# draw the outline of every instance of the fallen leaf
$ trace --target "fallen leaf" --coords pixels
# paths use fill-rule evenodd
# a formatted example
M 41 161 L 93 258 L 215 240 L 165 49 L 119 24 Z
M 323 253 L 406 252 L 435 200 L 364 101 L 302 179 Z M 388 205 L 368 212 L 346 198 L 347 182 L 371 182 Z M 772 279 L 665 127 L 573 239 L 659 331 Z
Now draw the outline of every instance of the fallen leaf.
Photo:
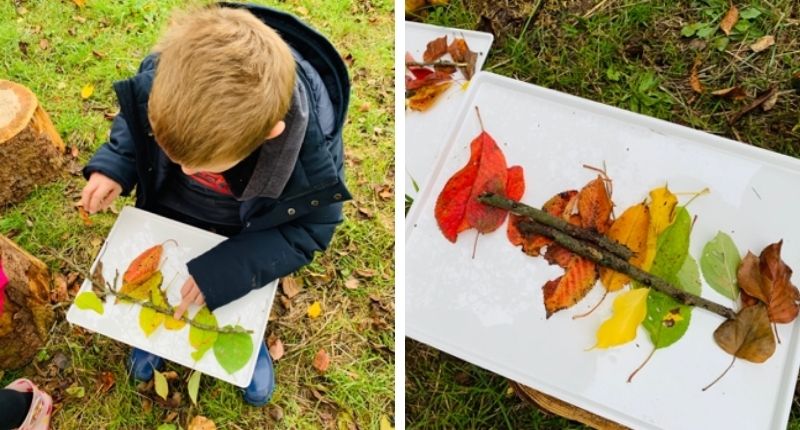
M 728 10 L 720 23 L 720 28 L 726 35 L 730 35 L 731 31 L 738 21 L 739 19 L 739 10 L 735 5 L 731 4 L 730 8 Z
M 348 289 L 352 290 L 360 288 L 359 287 L 360 283 L 357 279 L 353 278 L 349 278 L 345 283 L 345 288 Z
M 203 416 L 198 415 L 191 420 L 188 425 L 187 430 L 216 430 L 217 428 L 213 421 Z
M 651 267 L 656 254 L 658 238 L 663 231 L 671 224 L 674 216 L 674 211 L 677 204 L 677 197 L 669 191 L 668 186 L 652 189 L 649 194 L 650 198 L 648 205 L 651 220 L 648 228 L 647 243 L 644 262 L 642 264 L 642 269 L 648 271 Z
M 798 304 L 800 300 L 800 292 L 791 282 L 792 270 L 780 257 L 782 240 L 766 247 L 758 257 L 748 252 L 737 272 L 737 277 L 740 287 L 749 295 L 756 298 L 766 304 L 769 320 L 775 323 L 790 323 L 795 319 L 800 311 Z
M 582 299 L 583 299 L 595 284 L 597 279 L 597 274 L 596 265 L 592 262 L 582 257 L 570 253 L 572 259 L 566 265 L 564 275 L 549 281 L 542 287 L 546 312 L 546 318 L 548 318 L 558 311 L 569 308 Z
M 107 393 L 115 384 L 115 378 L 113 373 L 109 371 L 103 371 L 98 375 L 97 380 L 97 386 L 98 384 L 97 392 L 101 394 Z
M 591 181 L 585 186 L 581 190 L 578 195 L 577 205 L 582 227 L 594 230 L 600 233 L 605 233 L 610 226 L 611 222 L 610 217 L 613 206 L 606 185 L 606 179 L 599 174 L 597 178 Z
M 761 106 L 762 110 L 766 112 L 772 110 L 776 104 L 778 100 L 780 92 L 775 91 L 772 94 Z
M 756 53 L 763 51 L 767 49 L 775 44 L 775 40 L 774 36 L 770 35 L 765 35 L 757 40 L 757 41 L 749 46 L 751 50 Z
M 89 226 L 93 225 L 93 223 L 89 216 L 88 212 L 81 206 L 77 207 L 79 215 L 83 222 L 84 226 Z
M 78 295 L 75 300 L 75 304 L 79 309 L 84 310 L 92 310 L 101 315 L 103 315 L 104 311 L 103 303 L 94 292 L 90 291 L 86 291 Z
M 285 353 L 284 345 L 280 338 L 275 337 L 271 335 L 268 339 L 268 350 L 270 355 L 275 362 L 281 359 Z
M 318 301 L 314 301 L 307 309 L 307 316 L 312 319 L 316 318 L 320 316 L 322 312 L 322 307 L 320 302 Z
M 226 370 L 229 374 L 233 374 L 245 366 L 248 362 L 254 350 L 253 342 L 250 335 L 246 333 L 219 333 L 217 338 L 213 345 L 213 351 L 216 358 L 222 368 Z M 243 328 L 239 326 L 233 326 L 227 325 L 223 329 Z
M 736 300 L 738 296 L 737 271 L 741 262 L 741 258 L 735 244 L 730 236 L 720 231 L 717 235 L 704 246 L 700 262 L 701 269 L 704 277 L 708 284 L 716 291 L 732 300 Z
M 163 276 L 161 271 L 156 271 L 148 278 L 139 284 L 124 282 L 119 292 L 138 300 L 147 300 L 150 298 L 153 287 L 160 288 L 163 282 Z M 116 302 L 125 302 L 126 300 L 117 298 Z
M 142 307 L 139 314 L 139 325 L 147 338 L 154 333 L 163 323 L 165 319 L 165 315 L 147 307 Z
M 394 428 L 391 423 L 388 416 L 386 415 L 382 415 L 380 419 L 379 426 L 379 430 L 394 430 Z
M 187 390 L 192 404 L 197 405 L 197 401 L 199 390 L 199 386 L 202 375 L 202 373 L 196 370 L 192 372 L 192 373 L 188 381 L 187 386 Z
M 47 50 L 49 47 L 49 41 L 46 39 L 42 39 L 39 41 L 39 45 L 40 49 L 45 50 Z
M 301 289 L 297 282 L 295 278 L 291 276 L 286 276 L 281 279 L 281 285 L 283 293 L 287 298 L 291 299 L 300 293 Z
M 614 221 L 609 230 L 607 236 L 618 243 L 626 246 L 633 252 L 633 256 L 629 259 L 629 263 L 640 269 L 644 261 L 647 241 L 647 234 L 650 221 L 649 209 L 643 202 L 625 210 L 621 216 Z M 601 281 L 608 292 L 617 291 L 630 282 L 630 278 L 626 275 L 605 267 L 600 267 L 600 274 Z
M 94 85 L 92 84 L 86 84 L 81 90 L 80 94 L 82 99 L 87 99 L 92 96 L 92 95 L 94 91 Z
M 140 283 L 151 277 L 157 271 L 163 251 L 163 247 L 160 243 L 144 251 L 133 260 L 123 275 L 123 282 L 134 284 Z
M 712 95 L 724 98 L 735 100 L 741 100 L 747 98 L 747 93 L 742 87 L 738 86 L 734 86 L 717 90 L 711 92 Z
M 162 399 L 167 400 L 167 398 L 169 391 L 167 380 L 162 372 L 158 371 L 157 369 L 153 369 L 154 373 L 154 383 L 156 394 L 160 396 Z
M 414 111 L 426 111 L 431 108 L 443 93 L 452 85 L 452 80 L 422 87 L 415 91 L 413 95 L 407 99 L 409 108 Z
M 423 62 L 428 63 L 438 60 L 442 56 L 447 53 L 448 49 L 447 40 L 447 36 L 443 36 L 427 43 L 426 48 L 423 54 Z
M 437 198 L 435 209 L 435 217 L 442 234 L 451 242 L 455 243 L 458 233 L 474 227 L 479 233 L 485 234 L 496 230 L 505 220 L 507 211 L 482 204 L 477 198 L 486 191 L 505 196 L 508 177 L 508 171 L 504 154 L 493 139 L 483 128 L 481 123 L 482 132 L 470 143 L 471 154 L 467 165 L 453 175 L 447 182 Z
M 194 326 L 190 326 L 189 337 L 190 345 L 196 350 L 191 354 L 194 361 L 199 361 L 208 349 L 212 347 L 217 339 L 219 333 L 201 329 Z M 205 305 L 194 315 L 193 319 L 195 322 L 215 327 L 219 326 L 218 325 L 216 318 Z
M 761 93 L 749 104 L 734 114 L 730 116 L 728 120 L 728 124 L 732 125 L 736 122 L 742 117 L 751 111 L 757 108 L 775 96 L 775 94 L 777 91 L 777 87 L 774 86 Z
M 320 349 L 316 354 L 314 358 L 312 363 L 313 367 L 321 373 L 325 373 L 329 367 L 330 363 L 330 358 L 328 354 L 324 349 Z
M 637 288 L 619 294 L 615 299 L 612 306 L 612 316 L 601 324 L 596 334 L 597 340 L 595 347 L 600 348 L 607 348 L 624 344 L 636 338 L 637 329 L 644 319 L 646 314 L 647 297 L 650 290 L 647 288 Z
M 470 50 L 465 39 L 463 38 L 454 38 L 453 42 L 448 46 L 447 50 L 455 63 L 466 63 L 466 66 L 462 66 L 458 68 L 462 73 L 466 80 L 470 80 L 474 74 L 478 57 L 477 53 Z
M 527 255 L 534 256 L 539 256 L 542 248 L 550 244 L 553 240 L 544 236 L 529 234 L 523 234 L 519 231 L 518 224 L 525 218 L 512 214 L 510 216 L 507 235 L 509 239 L 514 246 L 522 245 L 522 249 Z M 553 216 L 563 217 L 565 213 L 577 203 L 578 190 L 569 190 L 559 193 L 552 197 L 542 206 L 542 210 Z
M 69 297 L 67 281 L 66 277 L 62 274 L 58 273 L 52 277 L 53 284 L 53 288 L 51 292 L 51 301 L 54 303 L 59 303 L 67 301 Z M 0 280 L 0 283 L 3 283 L 3 279 Z M 0 308 L 0 313 L 2 313 L 2 308 Z M 0 278 L 5 277 L 2 275 L 0 275 Z M 2 292 L 0 289 L 0 295 Z
M 83 398 L 85 395 L 85 391 L 84 387 L 73 384 L 65 390 L 67 394 L 71 396 L 72 397 L 79 398 Z
M 699 67 L 701 63 L 701 60 L 698 56 L 695 60 L 691 69 L 690 78 L 690 86 L 695 93 L 701 94 L 704 92 L 704 88 L 699 78 Z

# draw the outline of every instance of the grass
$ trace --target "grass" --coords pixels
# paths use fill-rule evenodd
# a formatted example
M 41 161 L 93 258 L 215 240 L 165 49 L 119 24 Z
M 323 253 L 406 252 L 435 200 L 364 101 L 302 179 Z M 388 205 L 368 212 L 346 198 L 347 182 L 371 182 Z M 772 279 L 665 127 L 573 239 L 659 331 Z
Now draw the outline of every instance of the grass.
M 158 402 L 151 387 L 138 387 L 128 380 L 124 363 L 129 349 L 124 345 L 71 326 L 64 320 L 65 304 L 57 305 L 57 317 L 49 342 L 30 366 L 0 375 L 0 387 L 18 377 L 27 376 L 48 390 L 57 401 L 53 429 L 151 429 L 170 421 L 185 428 L 192 417 L 202 415 L 214 420 L 219 428 L 321 428 L 354 422 L 361 428 L 375 428 L 383 416 L 394 418 L 394 270 L 393 259 L 394 231 L 393 16 L 392 1 L 351 2 L 346 0 L 288 0 L 284 1 L 255 1 L 295 13 L 329 37 L 349 62 L 353 86 L 350 114 L 345 132 L 348 185 L 356 200 L 345 205 L 346 221 L 337 232 L 329 250 L 295 276 L 304 288 L 298 296 L 274 307 L 267 333 L 281 338 L 287 353 L 276 365 L 278 386 L 270 407 L 254 408 L 244 404 L 236 387 L 207 377 L 201 381 L 199 405 L 192 406 L 184 389 L 189 370 L 172 364 L 179 378 L 170 382 L 171 390 L 183 393 L 181 401 L 169 406 Z M 28 86 L 37 94 L 69 148 L 75 147 L 79 155 L 69 170 L 84 164 L 107 137 L 110 123 L 105 116 L 118 111 L 111 82 L 131 76 L 154 42 L 172 9 L 196 2 L 172 0 L 87 0 L 82 8 L 70 0 L 19 0 L 0 4 L 0 76 Z M 64 172 L 64 178 L 36 190 L 22 202 L 0 213 L 0 231 L 42 259 L 55 271 L 69 271 L 47 254 L 51 251 L 62 253 L 87 268 L 116 218 L 113 212 L 97 215 L 92 226 L 84 226 L 73 206 L 85 181 L 80 176 Z M 331 355 L 332 364 L 327 374 L 319 375 L 310 364 L 321 347 Z M 305 317 L 306 307 L 316 299 L 323 303 L 323 315 L 313 321 Z M 106 393 L 99 389 L 101 372 L 110 372 L 116 384 Z M 93 84 L 95 93 L 84 101 L 80 95 L 82 87 Z M 357 289 L 346 289 L 343 284 L 352 277 L 361 281 Z M 116 204 L 132 204 L 131 198 Z M 83 398 L 76 387 L 84 387 Z
M 797 96 L 786 91 L 792 88 L 791 74 L 800 71 L 800 6 L 791 0 L 733 2 L 740 8 L 741 20 L 729 37 L 716 28 L 729 5 L 728 0 L 654 1 L 627 0 L 615 1 L 555 1 L 529 2 L 509 0 L 500 5 L 486 0 L 452 0 L 445 6 L 429 6 L 410 19 L 445 26 L 495 32 L 495 41 L 483 69 L 489 71 L 713 133 L 795 157 L 800 157 L 800 110 Z M 407 340 L 406 389 L 407 425 L 411 428 L 523 428 L 546 429 L 583 428 L 526 404 L 509 394 L 505 379 L 411 340 Z M 757 109 L 730 126 L 727 117 L 750 102 L 729 100 L 694 92 L 688 81 L 695 59 L 700 63 L 699 79 L 708 91 L 741 85 L 751 98 L 773 85 L 783 92 L 773 109 L 767 112 Z M 776 45 L 756 55 L 748 46 L 767 33 L 776 37 Z M 800 430 L 800 402 L 796 396 L 788 428 Z

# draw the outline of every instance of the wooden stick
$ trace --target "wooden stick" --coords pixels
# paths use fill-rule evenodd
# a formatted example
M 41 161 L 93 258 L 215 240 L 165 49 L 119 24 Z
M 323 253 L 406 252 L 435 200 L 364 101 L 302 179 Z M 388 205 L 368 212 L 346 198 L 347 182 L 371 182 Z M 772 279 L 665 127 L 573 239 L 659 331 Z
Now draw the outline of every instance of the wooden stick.
M 729 319 L 735 319 L 736 315 L 732 309 L 687 292 L 658 277 L 644 271 L 622 259 L 616 255 L 570 236 L 554 228 L 534 222 L 524 221 L 519 224 L 520 231 L 542 235 L 551 238 L 560 245 L 567 249 L 600 265 L 625 274 L 644 285 L 652 288 L 671 297 L 682 304 L 699 307 Z
M 540 224 L 551 227 L 567 235 L 592 243 L 626 261 L 632 257 L 633 253 L 629 248 L 598 233 L 572 224 L 561 218 L 552 215 L 544 211 L 504 197 L 493 193 L 486 193 L 478 197 L 479 201 L 488 205 L 508 210 L 517 215 L 527 217 Z
M 414 61 L 412 62 L 406 62 L 406 66 L 419 67 L 434 67 L 438 66 L 445 67 L 467 67 L 469 64 L 465 63 L 445 61 L 423 62 Z

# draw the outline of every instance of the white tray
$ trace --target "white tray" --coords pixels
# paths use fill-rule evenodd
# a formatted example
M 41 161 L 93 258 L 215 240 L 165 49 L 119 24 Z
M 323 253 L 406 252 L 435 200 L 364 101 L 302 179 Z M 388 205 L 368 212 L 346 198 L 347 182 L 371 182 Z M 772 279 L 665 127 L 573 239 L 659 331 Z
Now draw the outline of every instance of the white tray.
M 150 352 L 169 360 L 244 388 L 250 383 L 256 362 L 258 349 L 263 340 L 278 281 L 274 281 L 263 287 L 252 291 L 243 297 L 213 311 L 220 326 L 237 324 L 253 331 L 252 338 L 254 350 L 250 360 L 243 368 L 231 375 L 219 365 L 211 349 L 196 363 L 190 356 L 192 349 L 188 341 L 189 325 L 177 331 L 167 330 L 162 326 L 147 338 L 138 325 L 139 306 L 128 304 L 113 304 L 114 299 L 110 297 L 104 307 L 104 314 L 100 315 L 90 310 L 80 310 L 73 304 L 66 315 L 68 321 L 113 339 Z M 180 289 L 188 275 L 185 263 L 203 253 L 225 239 L 221 236 L 131 207 L 124 207 L 99 253 L 103 262 L 103 275 L 107 281 L 112 282 L 118 269 L 121 277 L 132 260 L 147 248 L 170 239 L 176 240 L 180 246 L 165 245 L 161 269 L 164 279 L 164 289 L 168 284 L 167 297 L 172 306 L 180 303 Z M 86 280 L 81 287 L 81 292 L 91 290 L 91 284 Z M 193 316 L 200 307 L 191 304 L 188 313 Z M 92 266 L 92 272 L 97 264 L 97 258 Z
M 479 105 L 486 128 L 504 151 L 509 164 L 520 164 L 525 168 L 526 191 L 522 200 L 538 207 L 556 192 L 580 187 L 596 175 L 580 166 L 606 164 L 612 180 L 617 213 L 645 198 L 650 189 L 668 182 L 673 191 L 690 191 L 710 187 L 712 194 L 696 199 L 688 209 L 698 216 L 692 235 L 690 253 L 698 259 L 704 244 L 720 230 L 730 233 L 743 255 L 748 248 L 758 254 L 765 245 L 784 238 L 783 259 L 797 271 L 800 267 L 800 160 L 666 122 L 484 72 L 475 77 L 431 175 L 407 219 L 406 321 L 407 335 L 489 370 L 636 429 L 782 429 L 786 427 L 798 374 L 798 324 L 778 325 L 782 343 L 764 365 L 738 360 L 726 376 L 705 393 L 700 390 L 723 371 L 732 358 L 714 343 L 711 332 L 722 322 L 721 317 L 695 308 L 688 332 L 678 343 L 658 351 L 631 384 L 625 380 L 651 350 L 651 343 L 641 327 L 635 341 L 617 349 L 585 351 L 595 343 L 595 330 L 609 315 L 614 293 L 588 318 L 572 321 L 571 316 L 588 309 L 603 293 L 599 285 L 580 303 L 545 320 L 541 286 L 561 272 L 541 259 L 528 257 L 506 240 L 505 224 L 497 231 L 479 238 L 476 259 L 471 259 L 475 230 L 463 233 L 453 245 L 441 235 L 434 218 L 435 200 L 448 178 L 469 159 L 469 143 L 480 131 L 473 107 Z M 704 283 L 702 296 L 727 305 L 732 304 Z
M 424 112 L 406 111 L 405 139 L 406 165 L 405 179 L 406 183 L 406 195 L 417 196 L 412 180 L 421 187 L 430 173 L 438 153 L 444 141 L 465 94 L 460 84 L 454 84 L 441 97 L 432 108 Z M 470 49 L 478 53 L 476 72 L 481 70 L 493 41 L 493 35 L 488 33 L 449 28 L 411 22 L 405 22 L 406 48 L 417 60 L 421 61 L 427 43 L 436 38 L 447 35 L 450 43 L 454 37 L 464 37 Z M 464 78 L 459 70 L 456 74 L 458 80 Z

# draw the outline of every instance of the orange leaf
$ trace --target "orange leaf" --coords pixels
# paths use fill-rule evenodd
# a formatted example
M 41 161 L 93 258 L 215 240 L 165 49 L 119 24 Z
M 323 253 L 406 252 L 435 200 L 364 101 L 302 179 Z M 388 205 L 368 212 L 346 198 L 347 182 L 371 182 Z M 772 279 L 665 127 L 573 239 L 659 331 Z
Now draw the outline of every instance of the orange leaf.
M 446 53 L 448 49 L 447 44 L 447 36 L 443 36 L 427 43 L 426 49 L 423 55 L 423 61 L 427 63 L 432 62 L 438 59 Z
M 600 233 L 605 233 L 608 229 L 611 223 L 610 216 L 612 209 L 612 203 L 606 187 L 605 180 L 602 176 L 598 175 L 597 178 L 588 183 L 578 194 L 578 211 L 581 221 L 581 226 L 585 228 L 593 229 Z
M 320 349 L 316 354 L 313 361 L 312 366 L 316 369 L 321 373 L 325 373 L 329 367 L 330 363 L 330 358 L 328 354 L 324 349 Z
M 448 52 L 451 56 L 454 62 L 459 63 L 466 63 L 466 67 L 459 67 L 466 80 L 470 80 L 474 73 L 478 56 L 476 52 L 470 50 L 465 39 L 461 38 L 455 38 L 448 48 Z
M 524 218 L 511 213 L 507 233 L 509 239 L 514 246 L 522 245 L 523 252 L 531 256 L 539 256 L 542 248 L 550 244 L 552 240 L 546 237 L 538 235 L 524 235 L 519 231 L 518 224 Z M 551 198 L 543 205 L 542 210 L 554 216 L 562 217 L 567 209 L 573 207 L 577 197 L 578 191 L 574 190 L 568 190 L 555 195 Z
M 726 35 L 730 35 L 731 31 L 738 21 L 739 19 L 739 13 L 738 8 L 732 4 L 720 23 L 720 28 Z
M 692 67 L 690 77 L 690 85 L 693 91 L 700 94 L 704 93 L 704 88 L 699 78 L 699 68 L 701 61 L 699 57 L 695 59 Z
M 408 105 L 411 110 L 418 111 L 425 111 L 431 108 L 438 99 L 440 95 L 444 93 L 451 85 L 453 81 L 448 81 L 437 84 L 425 86 L 417 90 L 408 100 Z
M 138 284 L 148 279 L 158 268 L 163 249 L 163 245 L 159 244 L 148 249 L 143 252 L 131 262 L 123 277 L 123 282 L 131 284 Z
M 543 287 L 544 303 L 546 311 L 546 317 L 548 318 L 556 312 L 570 307 L 582 299 L 591 289 L 594 285 L 597 279 L 597 273 L 595 263 L 574 254 L 564 275 L 554 280 L 548 281 Z
M 650 222 L 649 209 L 644 203 L 640 203 L 631 207 L 624 211 L 622 215 L 614 221 L 608 232 L 607 236 L 613 240 L 628 247 L 634 254 L 629 261 L 634 266 L 641 268 L 646 254 L 646 248 L 648 228 Z M 608 291 L 617 291 L 631 280 L 628 276 L 614 271 L 603 266 L 600 270 L 601 282 Z

